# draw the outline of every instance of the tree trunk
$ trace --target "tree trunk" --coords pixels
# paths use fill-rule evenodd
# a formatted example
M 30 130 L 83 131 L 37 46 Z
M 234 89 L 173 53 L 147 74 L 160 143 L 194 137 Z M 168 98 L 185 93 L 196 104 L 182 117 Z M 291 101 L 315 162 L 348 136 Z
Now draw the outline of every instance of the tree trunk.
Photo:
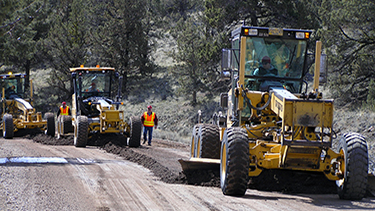
M 129 92 L 126 92 L 127 88 L 127 86 L 128 76 L 126 70 L 123 74 L 123 78 L 121 90 L 121 94 L 123 98 L 124 99 L 128 99 L 128 95 L 127 93 Z
M 27 77 L 25 79 L 25 85 L 24 90 L 25 88 L 24 92 L 25 91 L 29 88 L 30 74 L 31 61 L 30 60 L 26 60 L 26 62 L 24 66 L 25 70 L 25 73 Z
M 193 91 L 192 96 L 192 105 L 196 105 L 197 103 L 197 92 L 195 91 Z

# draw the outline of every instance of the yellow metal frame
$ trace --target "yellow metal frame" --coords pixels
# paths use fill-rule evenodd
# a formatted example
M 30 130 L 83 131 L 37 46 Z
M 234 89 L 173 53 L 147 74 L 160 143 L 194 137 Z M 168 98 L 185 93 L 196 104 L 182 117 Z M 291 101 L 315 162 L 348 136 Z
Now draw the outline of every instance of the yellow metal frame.
M 16 100 L 7 100 L 3 97 L 2 97 L 3 107 L 7 107 L 8 109 L 7 113 L 12 114 L 14 127 L 14 132 L 16 132 L 20 129 L 30 129 L 39 128 L 45 130 L 47 129 L 47 121 L 42 119 L 42 113 L 40 112 L 36 112 L 35 108 L 31 107 L 33 108 L 28 109 L 20 102 Z M 29 103 L 32 107 L 33 105 L 33 100 L 32 102 L 33 96 L 33 82 L 34 81 L 30 80 L 30 99 L 25 101 Z M 2 96 L 6 96 L 5 95 L 5 89 L 3 86 L 2 91 Z M 0 129 L 4 128 L 3 127 L 3 124 L 1 121 Z M 14 75 L 10 75 L 10 78 L 14 78 Z M 5 114 L 5 111 L 3 111 L 3 114 Z
M 103 134 L 106 133 L 121 133 L 123 132 L 129 134 L 130 132 L 130 126 L 125 120 L 124 111 L 116 110 L 114 105 L 103 107 L 99 104 L 97 104 L 96 107 L 100 112 L 99 117 L 99 122 L 91 122 L 89 125 L 89 133 L 93 133 L 98 132 Z M 92 67 L 84 67 L 80 66 L 82 67 L 70 68 L 70 72 L 83 71 L 111 71 L 115 72 L 115 68 L 109 67 L 98 67 L 100 66 Z M 72 96 L 72 109 L 73 123 L 76 116 L 77 116 L 77 111 L 75 99 L 76 98 L 74 93 Z
M 245 125 L 246 119 L 240 115 L 240 124 L 247 132 L 250 140 L 249 145 L 250 161 L 249 176 L 258 176 L 265 169 L 285 169 L 305 171 L 323 172 L 329 180 L 339 180 L 343 175 L 343 162 L 342 155 L 331 150 L 332 136 L 327 140 L 323 140 L 323 129 L 332 135 L 333 113 L 333 100 L 316 100 L 316 101 L 301 99 L 297 94 L 290 98 L 279 98 L 274 94 L 247 90 L 245 94 L 250 100 L 252 106 L 257 107 L 259 103 L 263 99 L 270 100 L 269 106 L 262 111 L 262 115 L 258 116 L 259 112 L 255 109 L 251 109 L 251 116 L 245 118 L 256 118 L 262 123 L 255 125 Z M 246 45 L 246 37 L 241 37 L 240 52 L 239 78 L 234 92 L 237 99 L 237 111 L 241 112 L 244 108 L 244 99 L 243 94 L 245 65 Z M 314 81 L 314 92 L 318 94 L 318 86 L 315 84 L 319 82 L 319 69 L 316 69 Z M 269 133 L 273 133 L 273 140 L 261 140 L 265 130 L 269 130 Z M 309 131 L 309 128 L 320 128 L 320 137 L 314 132 Z M 279 123 L 281 122 L 281 133 L 276 133 L 272 128 L 280 128 Z M 316 51 L 321 51 L 321 43 L 318 41 Z M 228 115 L 227 124 L 229 127 L 233 123 Z M 226 128 L 221 128 L 220 134 L 222 139 Z M 320 53 L 318 53 L 315 61 L 320 61 Z M 228 100 L 232 92 L 228 91 Z M 304 142 L 308 136 L 309 141 Z M 317 63 L 316 68 L 320 66 Z
M 245 90 L 246 36 L 240 37 L 239 56 L 239 70 L 231 70 L 239 73 L 237 83 L 231 88 L 227 94 L 228 98 L 226 126 L 220 128 L 220 140 L 223 141 L 225 130 L 230 127 L 238 125 L 247 131 L 249 147 L 249 158 L 250 162 L 248 175 L 251 177 L 259 176 L 264 169 L 283 169 L 303 171 L 320 172 L 324 174 L 329 180 L 342 180 L 345 170 L 345 160 L 343 152 L 336 153 L 332 149 L 333 100 L 323 100 L 321 94 L 318 89 L 319 82 L 321 42 L 317 42 L 316 53 L 316 59 L 313 95 L 315 93 L 315 99 L 311 99 L 303 98 L 301 94 L 294 94 L 280 87 L 276 87 L 268 92 Z M 242 114 L 244 107 L 244 95 L 250 100 L 252 106 L 250 115 Z M 222 144 L 221 155 L 221 163 L 227 162 L 226 152 L 228 146 Z M 199 162 L 205 167 L 207 162 L 207 158 L 191 159 L 191 161 Z M 254 109 L 256 107 L 264 106 L 267 102 L 268 106 L 261 111 Z M 220 170 L 223 175 L 226 171 L 226 165 L 222 165 Z M 199 140 L 193 139 L 194 145 L 199 145 Z M 214 165 L 218 160 L 210 161 Z M 193 157 L 192 153 L 194 149 L 191 147 L 191 157 Z M 238 115 L 236 118 L 231 115 Z M 232 82 L 237 81 L 232 78 Z M 296 50 L 301 51 L 300 47 Z

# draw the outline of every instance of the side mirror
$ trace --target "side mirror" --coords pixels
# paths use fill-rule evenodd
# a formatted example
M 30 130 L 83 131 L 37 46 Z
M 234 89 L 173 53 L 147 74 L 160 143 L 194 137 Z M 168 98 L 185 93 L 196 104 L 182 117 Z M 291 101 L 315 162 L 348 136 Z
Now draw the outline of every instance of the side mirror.
M 220 96 L 220 105 L 223 109 L 227 109 L 228 105 L 228 93 L 221 93 Z
M 231 50 L 229 49 L 222 49 L 222 55 L 221 62 L 222 60 L 221 67 L 223 69 L 230 69 L 231 67 Z
M 222 49 L 221 66 L 221 77 L 225 79 L 230 79 L 231 75 L 231 53 L 232 53 L 230 49 Z

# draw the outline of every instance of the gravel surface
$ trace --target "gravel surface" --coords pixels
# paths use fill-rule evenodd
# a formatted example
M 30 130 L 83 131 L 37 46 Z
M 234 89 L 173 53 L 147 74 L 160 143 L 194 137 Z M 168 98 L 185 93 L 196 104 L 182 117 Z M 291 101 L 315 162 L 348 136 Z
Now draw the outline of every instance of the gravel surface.
M 220 187 L 220 175 L 219 170 L 204 170 L 183 172 L 178 162 L 180 158 L 189 159 L 189 146 L 185 144 L 157 139 L 154 139 L 151 146 L 142 145 L 138 148 L 130 148 L 121 144 L 121 136 L 116 135 L 92 136 L 88 144 L 102 149 L 110 153 L 115 154 L 149 169 L 163 182 L 174 184 L 184 184 L 204 186 Z M 306 172 L 300 172 L 284 170 L 270 170 L 263 171 L 261 175 L 250 180 L 248 184 L 248 188 L 264 191 L 276 191 L 284 193 L 333 194 L 337 194 L 335 182 L 327 179 L 324 175 Z M 73 138 L 69 137 L 58 139 L 41 134 L 27 135 L 27 137 L 31 138 L 36 142 L 51 145 L 73 145 Z M 370 154 L 374 154 L 371 150 Z M 372 194 L 369 191 L 369 196 Z

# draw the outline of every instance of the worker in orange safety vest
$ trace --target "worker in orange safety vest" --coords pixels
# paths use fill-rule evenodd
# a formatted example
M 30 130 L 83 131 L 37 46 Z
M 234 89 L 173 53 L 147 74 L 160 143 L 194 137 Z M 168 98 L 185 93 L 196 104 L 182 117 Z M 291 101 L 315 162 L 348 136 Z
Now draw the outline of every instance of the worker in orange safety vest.
M 148 145 L 151 146 L 151 144 L 153 128 L 155 125 L 155 129 L 157 129 L 158 121 L 158 119 L 155 113 L 153 112 L 152 111 L 152 107 L 150 104 L 147 108 L 148 110 L 141 116 L 141 120 L 144 128 L 143 135 L 143 140 L 144 138 L 143 144 L 145 144 L 147 140 L 147 132 L 148 134 Z
M 66 102 L 62 102 L 62 104 L 59 109 L 57 114 L 57 118 L 59 115 L 71 115 L 71 112 L 69 106 L 66 105 Z

